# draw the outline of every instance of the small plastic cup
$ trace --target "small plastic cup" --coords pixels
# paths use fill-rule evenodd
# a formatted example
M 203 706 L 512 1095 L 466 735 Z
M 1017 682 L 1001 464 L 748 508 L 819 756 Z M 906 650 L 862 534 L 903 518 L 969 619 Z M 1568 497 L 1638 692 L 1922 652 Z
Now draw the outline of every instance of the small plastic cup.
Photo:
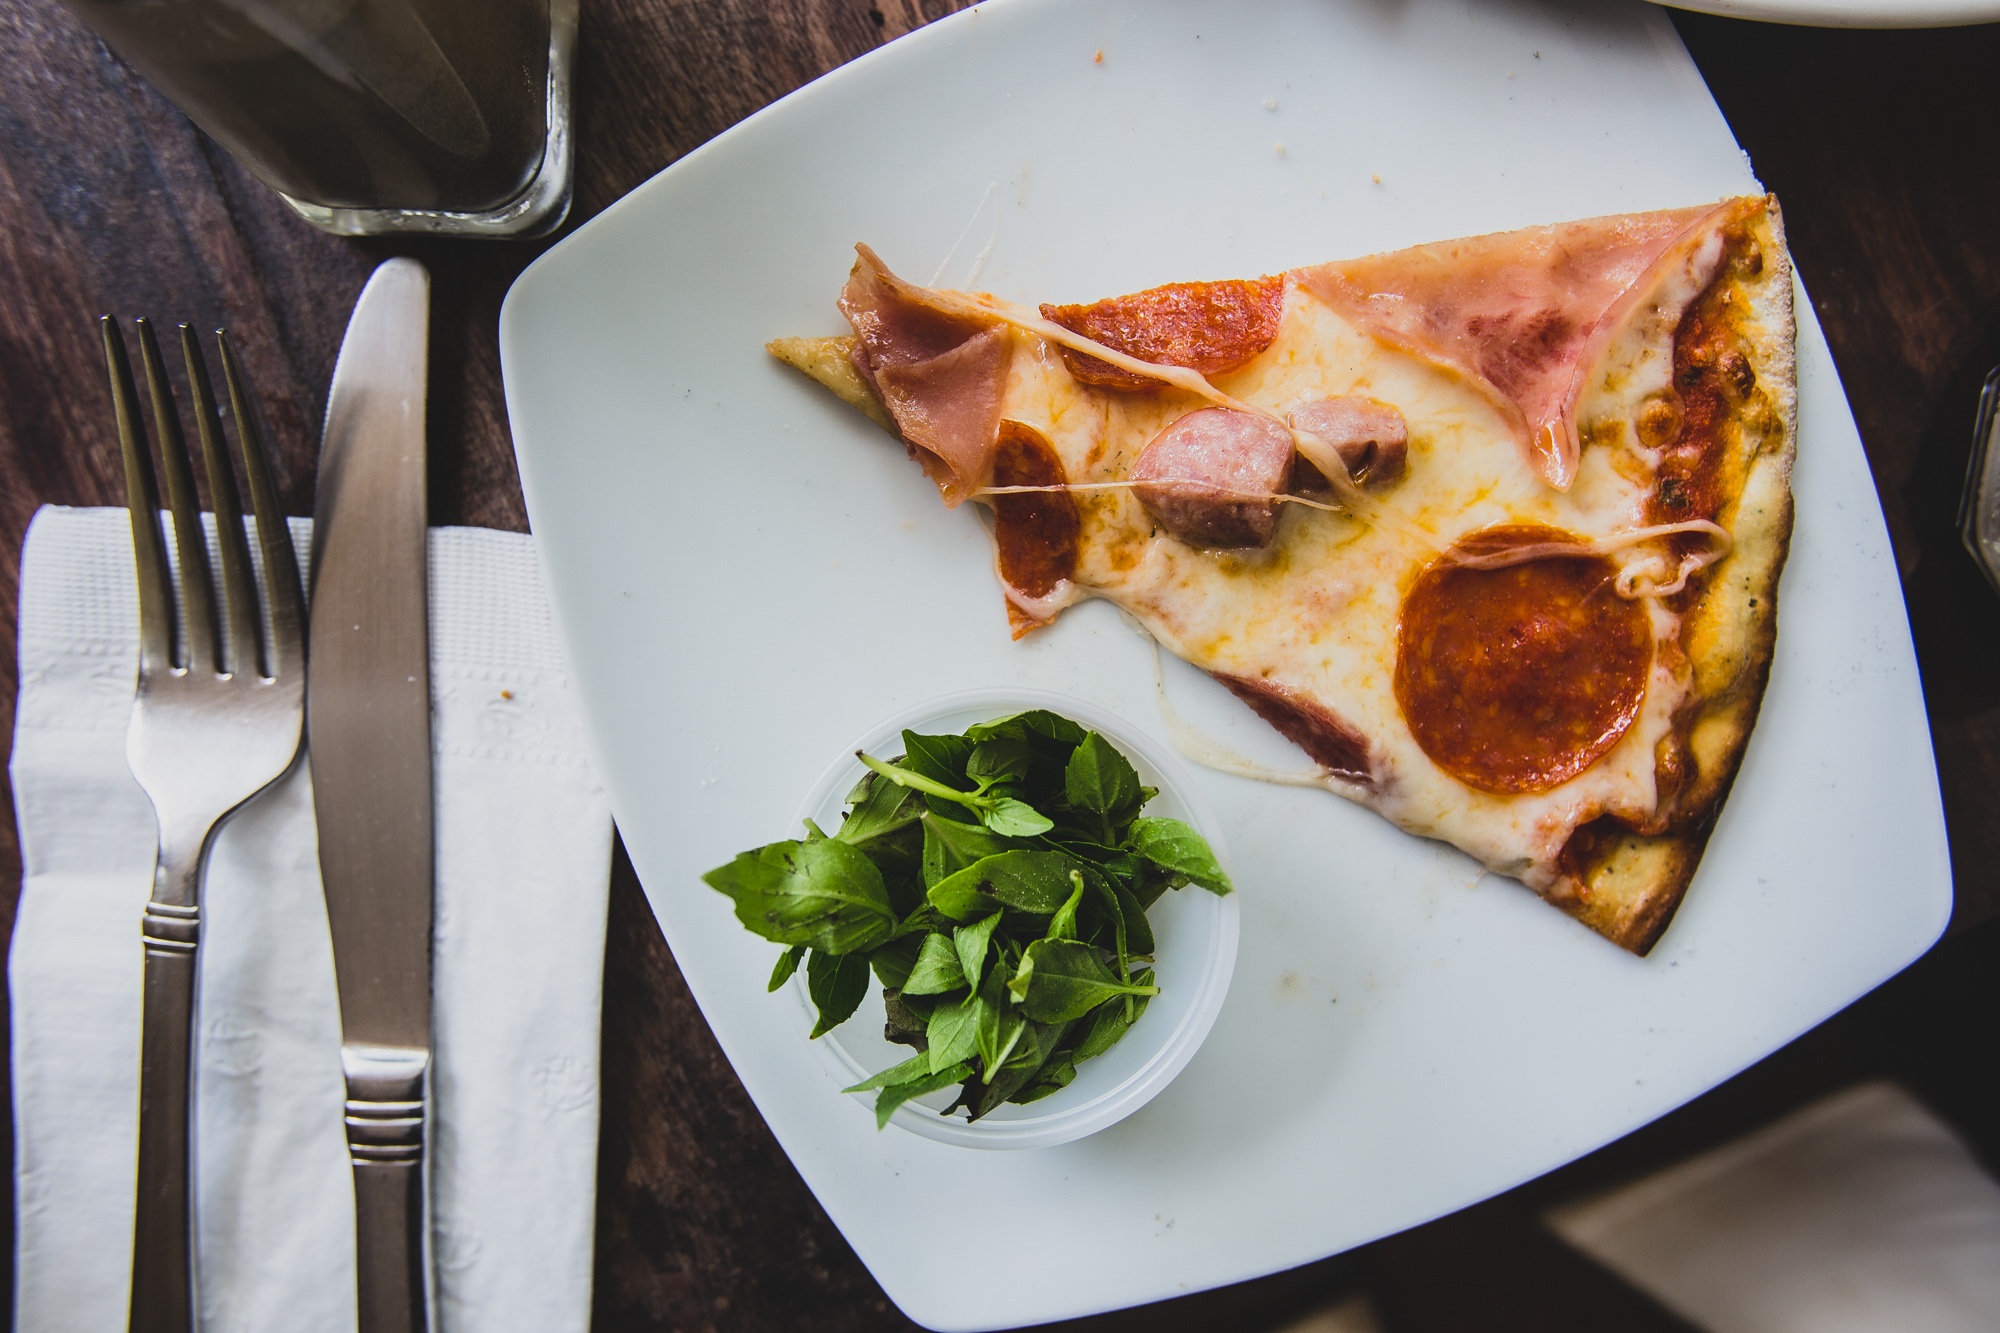
M 1135 1112 L 1163 1090 L 1193 1057 L 1221 1010 L 1236 960 L 1240 923 L 1239 895 L 1219 896 L 1191 884 L 1162 896 L 1147 913 L 1157 941 L 1153 967 L 1161 990 L 1126 1036 L 1108 1052 L 1079 1064 L 1072 1084 L 1034 1103 L 1004 1106 L 975 1122 L 938 1113 L 954 1099 L 956 1088 L 903 1104 L 892 1115 L 893 1125 L 941 1143 L 980 1149 L 1025 1149 L 1071 1142 L 1100 1130 Z M 1104 735 L 1132 762 L 1143 783 L 1160 791 L 1143 813 L 1180 819 L 1199 830 L 1227 869 L 1227 851 L 1216 819 L 1180 762 L 1161 745 L 1109 712 L 1075 698 L 1024 689 L 993 689 L 949 695 L 907 710 L 871 729 L 821 776 L 799 813 L 831 833 L 845 814 L 845 798 L 865 772 L 852 750 L 887 759 L 903 753 L 902 732 L 956 734 L 977 723 L 1036 708 L 1060 714 Z M 886 1041 L 881 987 L 872 977 L 868 996 L 854 1016 L 813 1043 L 843 1088 L 910 1058 L 911 1048 Z M 799 1008 L 799 1037 L 804 1043 L 816 1017 L 801 971 L 791 986 Z M 854 1114 L 872 1115 L 875 1093 L 850 1094 Z

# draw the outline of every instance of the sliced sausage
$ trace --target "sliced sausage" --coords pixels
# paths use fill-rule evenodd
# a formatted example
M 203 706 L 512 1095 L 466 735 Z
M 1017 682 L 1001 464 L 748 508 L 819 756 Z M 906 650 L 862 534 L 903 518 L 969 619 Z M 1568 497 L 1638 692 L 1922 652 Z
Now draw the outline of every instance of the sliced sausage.
M 1219 548 L 1261 547 L 1268 545 L 1277 530 L 1278 500 L 1290 480 L 1294 443 L 1287 428 L 1268 418 L 1224 408 L 1206 408 L 1179 417 L 1156 436 L 1141 453 L 1131 473 L 1138 499 L 1164 528 L 1189 545 Z
M 1336 451 L 1355 482 L 1366 487 L 1384 487 L 1402 476 L 1407 466 L 1408 433 L 1405 418 L 1396 408 L 1361 396 L 1337 396 L 1309 401 L 1294 409 L 1289 419 L 1294 428 L 1321 438 Z

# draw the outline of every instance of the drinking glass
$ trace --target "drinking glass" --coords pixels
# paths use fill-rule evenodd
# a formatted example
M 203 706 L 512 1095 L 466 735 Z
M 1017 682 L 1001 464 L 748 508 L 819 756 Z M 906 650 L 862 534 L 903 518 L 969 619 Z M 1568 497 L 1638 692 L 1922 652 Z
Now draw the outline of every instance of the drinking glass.
M 311 224 L 348 235 L 419 232 L 473 236 L 534 236 L 560 226 L 570 202 L 569 80 L 578 0 L 63 0 L 114 49 Z

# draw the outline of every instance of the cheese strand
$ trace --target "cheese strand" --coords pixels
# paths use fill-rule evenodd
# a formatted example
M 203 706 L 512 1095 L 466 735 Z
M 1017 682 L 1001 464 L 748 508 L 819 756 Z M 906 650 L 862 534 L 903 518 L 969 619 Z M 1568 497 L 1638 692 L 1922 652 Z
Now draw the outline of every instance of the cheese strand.
M 1644 556 L 1619 570 L 1613 589 L 1623 598 L 1664 597 L 1683 591 L 1690 577 L 1725 557 L 1733 547 L 1733 537 L 1719 525 L 1703 519 L 1619 531 L 1591 541 L 1554 541 L 1527 543 L 1488 553 L 1469 552 L 1456 545 L 1442 552 L 1458 566 L 1478 570 L 1502 569 L 1545 559 L 1607 556 L 1645 542 L 1689 534 L 1707 537 L 1709 546 L 1681 558 L 1672 581 L 1640 581 L 1645 574 L 1663 575 L 1668 562 L 1659 553 Z M 982 487 L 972 498 L 1012 494 L 1133 490 L 1141 486 L 1201 486 L 1208 497 L 1218 501 L 1292 503 L 1331 513 L 1350 513 L 1343 507 L 1292 494 L 1223 490 L 1202 479 L 1159 479 Z
M 1621 568 L 1613 586 L 1618 595 L 1627 599 L 1671 596 L 1685 588 L 1690 578 L 1727 555 L 1734 542 L 1728 531 L 1707 519 L 1642 527 L 1591 541 L 1531 543 L 1484 555 L 1471 554 L 1443 542 L 1434 532 L 1362 491 L 1332 444 L 1270 411 L 1227 394 L 1193 369 L 1144 361 L 985 293 L 975 297 L 947 289 L 927 288 L 927 292 L 943 308 L 970 318 L 995 318 L 1049 341 L 1135 374 L 1172 385 L 1218 406 L 1271 420 L 1289 432 L 1296 450 L 1326 478 L 1340 502 L 1337 506 L 1294 495 L 1222 491 L 1201 480 L 1116 481 L 1038 486 L 982 487 L 975 496 L 1051 491 L 1128 489 L 1138 484 L 1202 486 L 1218 499 L 1299 504 L 1327 512 L 1343 512 L 1395 532 L 1463 566 L 1475 569 L 1498 569 L 1546 558 L 1608 555 L 1640 543 L 1681 534 L 1700 534 L 1710 539 L 1710 547 L 1681 558 L 1672 581 L 1642 581 L 1647 574 L 1664 575 L 1667 561 L 1654 553 Z
M 1274 784 L 1337 790 L 1329 787 L 1330 771 L 1319 767 L 1310 770 L 1276 770 L 1239 755 L 1211 739 L 1183 719 L 1172 705 L 1166 687 L 1159 641 L 1142 628 L 1153 650 L 1157 705 L 1170 742 L 1183 757 L 1196 764 L 1222 773 Z
M 1172 385 L 1218 406 L 1273 421 L 1291 435 L 1295 449 L 1323 475 L 1347 512 L 1413 540 L 1437 553 L 1443 554 L 1446 546 L 1428 529 L 1362 491 L 1336 449 L 1319 435 L 1299 428 L 1265 408 L 1240 400 L 1216 388 L 1206 377 L 1191 369 L 1143 361 L 985 293 L 976 297 L 946 289 L 929 288 L 926 292 L 945 310 L 973 319 L 993 318 L 1123 370 Z

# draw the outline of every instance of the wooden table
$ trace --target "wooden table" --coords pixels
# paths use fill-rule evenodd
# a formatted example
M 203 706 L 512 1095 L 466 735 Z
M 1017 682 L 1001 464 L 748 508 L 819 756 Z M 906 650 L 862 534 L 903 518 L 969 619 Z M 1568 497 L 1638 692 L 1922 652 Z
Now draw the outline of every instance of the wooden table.
M 2000 1118 L 1990 1094 L 1897 1063 L 1943 1040 L 1983 1041 L 1991 1063 L 1993 930 L 1970 929 L 2000 911 L 2000 604 L 1960 547 L 1952 524 L 1978 382 L 2000 358 L 2000 27 L 1921 33 L 1833 33 L 1677 15 L 1675 20 L 1762 178 L 1783 200 L 1795 254 L 1845 381 L 1888 517 L 1921 660 L 1956 869 L 1955 939 L 1905 978 L 1722 1090 L 1544 1183 L 1342 1258 L 1218 1294 L 1083 1323 L 1089 1329 L 1266 1327 L 1358 1270 L 1399 1328 L 1463 1328 L 1475 1308 L 1490 1327 L 1666 1328 L 1674 1321 L 1558 1249 L 1524 1220 L 1539 1197 L 1724 1136 L 1858 1069 L 1897 1068 L 1949 1111 Z M 499 384 L 496 320 L 504 291 L 542 245 L 342 241 L 310 230 L 50 0 L 0 0 L 0 709 L 0 736 L 11 735 L 15 590 L 22 534 L 38 504 L 119 504 L 123 493 L 91 319 L 103 310 L 232 327 L 261 392 L 287 510 L 310 513 L 318 422 L 346 315 L 371 266 L 389 254 L 417 254 L 434 273 L 432 522 L 526 529 Z M 770 1136 L 701 1020 L 621 852 L 614 871 L 607 959 L 596 1322 L 601 1329 L 909 1329 L 823 1214 Z M 585 7 L 577 73 L 578 222 L 736 121 L 822 72 L 960 6 L 952 0 L 591 0 Z M 0 820 L 0 900 L 10 923 L 19 875 L 12 825 Z M 1426 1276 L 1457 1273 L 1452 1292 Z

